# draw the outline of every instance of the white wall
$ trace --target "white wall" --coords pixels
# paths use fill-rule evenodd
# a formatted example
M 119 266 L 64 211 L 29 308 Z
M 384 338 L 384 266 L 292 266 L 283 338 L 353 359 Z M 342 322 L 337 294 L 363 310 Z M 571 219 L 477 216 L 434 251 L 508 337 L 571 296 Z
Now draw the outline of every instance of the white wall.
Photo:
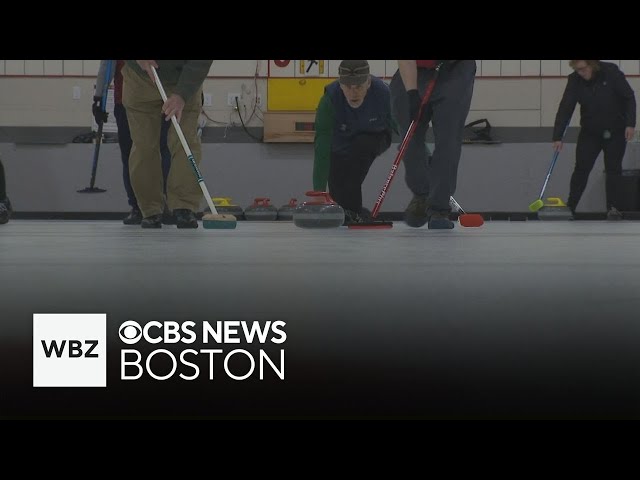
M 0 126 L 91 126 L 91 101 L 99 60 L 0 60 Z M 476 85 L 469 120 L 487 118 L 492 125 L 518 127 L 551 126 L 569 73 L 568 60 L 477 60 L 478 69 Z M 228 93 L 241 93 L 243 100 L 241 107 L 245 124 L 252 126 L 262 126 L 261 111 L 267 108 L 267 76 L 281 76 L 270 60 L 215 60 L 204 86 L 204 92 L 211 95 L 212 105 L 204 108 L 210 119 L 208 126 L 240 125 L 240 117 L 227 103 Z M 634 90 L 640 88 L 640 60 L 612 60 L 622 66 Z M 396 60 L 371 60 L 372 72 L 389 80 L 397 67 Z M 339 60 L 326 60 L 325 76 L 335 77 Z M 285 76 L 300 76 L 292 60 L 291 65 L 283 71 Z M 246 122 L 254 111 L 256 91 L 261 98 L 261 108 L 257 106 L 250 122 Z M 80 87 L 81 99 L 73 99 L 73 87 Z M 575 114 L 572 125 L 576 125 L 579 117 Z

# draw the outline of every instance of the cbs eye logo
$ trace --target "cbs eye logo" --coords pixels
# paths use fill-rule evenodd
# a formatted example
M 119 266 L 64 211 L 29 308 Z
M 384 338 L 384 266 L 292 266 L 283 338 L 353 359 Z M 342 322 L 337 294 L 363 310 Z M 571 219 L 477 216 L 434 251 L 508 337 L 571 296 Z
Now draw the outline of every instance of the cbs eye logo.
M 119 336 L 122 342 L 126 344 L 130 345 L 134 344 L 138 342 L 142 336 L 142 330 L 138 323 L 132 320 L 123 322 L 119 329 Z

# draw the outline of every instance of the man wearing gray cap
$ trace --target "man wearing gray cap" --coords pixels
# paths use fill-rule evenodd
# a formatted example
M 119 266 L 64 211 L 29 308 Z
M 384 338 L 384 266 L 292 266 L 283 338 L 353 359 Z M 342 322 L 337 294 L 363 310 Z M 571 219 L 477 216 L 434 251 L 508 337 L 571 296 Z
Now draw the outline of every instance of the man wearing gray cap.
M 345 224 L 368 222 L 368 211 L 363 211 L 361 187 L 375 158 L 388 149 L 391 143 L 392 129 L 391 108 L 389 87 L 380 79 L 370 75 L 370 68 L 367 60 L 343 60 L 338 67 L 339 79 L 326 86 L 316 112 L 315 125 L 313 183 L 315 191 L 326 191 L 327 181 L 330 195 L 345 211 Z

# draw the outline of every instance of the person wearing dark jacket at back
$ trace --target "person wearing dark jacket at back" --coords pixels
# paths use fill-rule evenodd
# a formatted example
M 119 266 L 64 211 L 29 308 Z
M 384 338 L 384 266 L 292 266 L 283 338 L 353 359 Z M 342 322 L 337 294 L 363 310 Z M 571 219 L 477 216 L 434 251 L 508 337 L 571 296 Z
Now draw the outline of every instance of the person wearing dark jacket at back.
M 567 204 L 575 219 L 575 210 L 586 187 L 590 173 L 600 152 L 603 151 L 606 176 L 606 200 L 609 219 L 620 219 L 621 215 L 614 204 L 615 192 L 614 176 L 622 174 L 622 164 L 627 142 L 633 139 L 636 121 L 636 106 L 635 95 L 623 72 L 613 63 L 596 60 L 570 60 L 569 65 L 575 70 L 569 76 L 556 116 L 553 133 L 553 150 L 558 151 L 562 150 L 564 132 L 572 117 L 576 104 L 580 103 L 580 130 L 577 142 L 575 167 L 570 180 L 570 190 Z

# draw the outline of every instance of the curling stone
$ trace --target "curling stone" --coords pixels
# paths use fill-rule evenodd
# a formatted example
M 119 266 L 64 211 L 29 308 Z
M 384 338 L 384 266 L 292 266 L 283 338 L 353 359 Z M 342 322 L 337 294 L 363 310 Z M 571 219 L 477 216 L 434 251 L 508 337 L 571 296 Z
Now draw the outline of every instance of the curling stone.
M 296 226 L 302 228 L 335 228 L 343 225 L 345 217 L 344 210 L 338 204 L 334 202 L 328 192 L 316 191 L 310 191 L 305 194 L 313 199 L 297 206 L 293 214 L 293 221 Z
M 219 214 L 223 214 L 232 215 L 239 219 L 243 218 L 243 209 L 238 205 L 233 204 L 230 197 L 212 197 L 212 200 L 216 209 Z M 211 212 L 209 207 L 207 207 L 204 212 L 206 214 Z
M 538 220 L 567 220 L 573 215 L 570 209 L 560 198 L 554 197 L 550 198 L 547 198 L 547 202 L 538 211 Z
M 254 199 L 253 204 L 246 208 L 244 214 L 246 220 L 257 221 L 273 221 L 277 219 L 278 213 L 278 208 L 270 204 L 270 198 L 264 197 L 258 197 Z
M 297 205 L 297 198 L 291 198 L 287 204 L 282 206 L 278 210 L 278 215 L 277 219 L 284 221 L 293 221 L 293 213 Z

